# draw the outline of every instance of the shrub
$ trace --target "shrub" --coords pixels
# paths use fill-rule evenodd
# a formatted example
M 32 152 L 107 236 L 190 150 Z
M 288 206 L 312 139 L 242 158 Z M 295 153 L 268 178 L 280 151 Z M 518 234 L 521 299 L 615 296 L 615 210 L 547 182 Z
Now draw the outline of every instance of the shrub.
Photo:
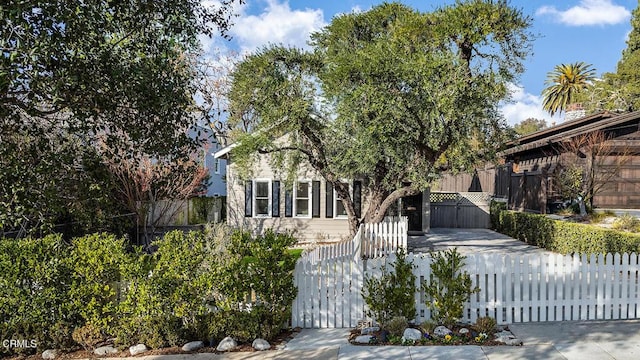
M 610 217 L 616 217 L 616 215 L 613 211 L 609 210 L 604 210 L 606 211 L 595 211 L 590 214 L 589 215 L 589 222 L 593 224 L 601 223 L 605 218 Z
M 213 271 L 210 266 L 213 261 L 206 245 L 205 238 L 201 232 L 192 232 L 185 234 L 179 230 L 168 233 L 154 244 L 159 247 L 153 255 L 138 254 L 137 266 L 130 269 L 132 278 L 122 290 L 122 300 L 117 307 L 120 317 L 117 341 L 120 345 L 129 345 L 146 340 L 150 346 L 160 347 L 168 345 L 175 345 L 188 334 L 195 334 L 202 316 L 208 312 L 207 300 L 213 290 Z
M 612 228 L 618 230 L 624 230 L 632 232 L 637 232 L 640 228 L 640 219 L 627 213 L 626 213 L 615 220 L 612 225 Z
M 428 296 L 427 305 L 432 311 L 431 318 L 438 323 L 448 326 L 452 326 L 462 317 L 464 308 L 464 303 L 469 300 L 471 295 L 480 291 L 478 287 L 472 287 L 471 276 L 465 271 L 463 271 L 465 257 L 459 254 L 456 248 L 444 251 L 431 253 L 432 259 L 432 263 L 430 264 L 431 274 L 429 283 L 424 282 L 423 287 Z
M 382 272 L 381 276 L 367 276 L 364 281 L 364 286 L 362 292 L 363 297 L 368 306 L 367 315 L 373 318 L 384 327 L 388 321 L 397 316 L 401 316 L 407 319 L 413 319 L 416 317 L 415 298 L 415 294 L 417 290 L 415 283 L 416 278 L 413 272 L 414 267 L 413 262 L 407 262 L 405 252 L 399 248 L 395 260 L 382 267 Z
M 297 291 L 293 283 L 293 271 L 297 257 L 286 249 L 297 241 L 287 234 L 275 234 L 271 231 L 254 239 L 247 233 L 237 233 L 232 236 L 225 226 L 212 226 L 204 232 L 170 232 L 156 243 L 158 250 L 152 255 L 142 253 L 140 248 L 129 249 L 124 240 L 107 234 L 96 234 L 74 239 L 71 245 L 64 242 L 60 236 L 50 236 L 40 239 L 0 239 L 0 339 L 21 339 L 36 340 L 39 352 L 47 348 L 70 349 L 80 345 L 89 350 L 114 335 L 118 345 L 127 346 L 142 342 L 152 347 L 176 346 L 187 340 L 208 340 L 212 334 L 232 335 L 244 340 L 260 337 L 271 339 L 280 332 L 282 325 L 290 315 L 290 308 Z M 36 349 L 12 349 L 1 347 L 0 354 L 33 353 Z M 253 302 L 249 312 L 245 309 L 244 302 Z
M 254 330 L 248 331 L 251 337 L 260 337 L 270 340 L 280 332 L 283 324 L 289 319 L 291 312 L 291 305 L 297 294 L 297 290 L 293 281 L 293 272 L 297 257 L 288 251 L 289 247 L 298 242 L 290 233 L 278 234 L 269 229 L 265 233 L 254 238 L 248 231 L 235 231 L 231 237 L 231 243 L 228 247 L 226 255 L 220 258 L 215 267 L 216 290 L 215 307 L 224 313 L 237 318 L 230 321 L 247 329 L 246 322 L 253 322 Z M 250 310 L 246 307 L 251 303 Z M 248 312 L 249 316 L 242 313 Z
M 78 315 L 82 324 L 90 324 L 90 328 L 98 328 L 106 334 L 111 334 L 114 326 L 116 326 L 116 313 L 118 302 L 117 294 L 121 282 L 125 281 L 124 275 L 137 259 L 127 252 L 127 243 L 124 238 L 118 239 L 113 235 L 105 234 L 95 234 L 72 239 L 72 249 L 70 255 L 66 260 L 73 269 L 69 294 L 69 305 L 73 313 Z
M 563 254 L 578 253 L 630 253 L 640 251 L 640 234 L 616 231 L 591 225 L 554 220 L 542 215 L 508 211 L 501 211 L 499 217 L 499 223 L 497 231 L 539 247 Z
M 475 327 L 478 332 L 483 333 L 489 334 L 493 333 L 496 327 L 496 320 L 492 318 L 487 316 L 488 317 L 479 317 L 476 321 Z
M 69 342 L 69 338 L 59 338 L 55 341 L 48 335 L 49 329 L 55 324 L 65 322 L 71 317 L 68 310 L 71 270 L 68 263 L 62 260 L 69 256 L 69 246 L 57 235 L 51 235 L 40 239 L 0 239 L 0 334 L 2 339 L 19 339 L 36 340 L 39 351 Z M 0 347 L 0 353 L 8 354 L 14 351 L 26 353 L 34 352 L 34 349 L 13 349 Z
M 134 318 L 139 321 L 127 321 L 122 323 L 121 327 L 118 328 L 115 334 L 117 344 L 125 347 L 138 343 L 143 343 L 149 347 L 155 349 L 170 346 L 179 346 L 183 344 L 188 340 L 192 340 L 196 339 L 186 335 L 181 319 L 169 314 L 164 314 L 160 315 L 148 316 Z
M 423 333 L 429 334 L 433 334 L 434 330 L 439 325 L 432 320 L 430 319 L 425 321 L 420 324 L 420 327 Z
M 62 350 L 70 350 L 76 347 L 76 344 L 73 339 L 72 336 L 73 331 L 72 324 L 66 321 L 61 321 L 52 325 L 46 332 L 46 337 L 51 340 L 51 344 L 52 344 L 54 348 Z
M 73 331 L 72 336 L 74 341 L 79 344 L 86 350 L 92 350 L 106 339 L 106 337 L 99 327 L 92 324 L 87 324 L 83 326 L 78 328 Z
M 404 331 L 408 326 L 408 324 L 407 319 L 403 316 L 396 316 L 389 320 L 388 322 L 385 326 L 385 330 L 389 331 L 389 335 L 390 334 L 394 336 L 402 336 Z
M 507 204 L 504 202 L 500 202 L 493 200 L 492 200 L 490 204 L 490 225 L 491 229 L 497 229 L 500 223 L 499 218 L 500 212 L 504 210 L 507 210 Z

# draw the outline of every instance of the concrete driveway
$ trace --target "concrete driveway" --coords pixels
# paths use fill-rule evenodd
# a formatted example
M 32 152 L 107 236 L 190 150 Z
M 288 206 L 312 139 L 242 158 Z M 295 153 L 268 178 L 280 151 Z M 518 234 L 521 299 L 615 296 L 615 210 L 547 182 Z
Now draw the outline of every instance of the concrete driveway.
M 461 254 L 481 253 L 524 254 L 552 254 L 552 252 L 530 245 L 518 240 L 488 229 L 468 229 L 446 228 L 432 228 L 428 234 L 419 236 L 408 236 L 408 252 L 419 253 L 444 250 L 449 248 L 456 247 Z

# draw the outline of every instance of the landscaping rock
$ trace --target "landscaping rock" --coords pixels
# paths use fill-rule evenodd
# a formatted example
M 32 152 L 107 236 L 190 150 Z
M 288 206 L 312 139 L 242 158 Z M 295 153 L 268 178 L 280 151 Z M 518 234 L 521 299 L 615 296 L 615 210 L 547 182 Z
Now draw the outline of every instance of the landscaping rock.
M 134 346 L 131 346 L 129 349 L 130 354 L 133 356 L 134 356 L 145 352 L 149 350 L 145 344 L 138 344 Z
M 95 355 L 101 356 L 113 354 L 118 353 L 118 350 L 112 346 L 104 346 L 96 348 L 94 351 L 93 351 Z
M 55 359 L 58 355 L 58 350 L 50 349 L 46 350 L 42 353 L 42 358 L 46 360 L 51 360 Z
M 417 329 L 411 328 L 406 328 L 403 333 L 402 341 L 410 340 L 417 341 L 421 339 L 422 335 L 421 331 Z
M 201 341 L 193 341 L 183 345 L 182 350 L 182 351 L 189 352 L 197 350 L 204 347 L 204 343 Z
M 461 328 L 459 331 L 459 334 L 464 335 L 468 334 L 469 333 L 469 329 L 465 328 Z
M 374 327 L 367 327 L 362 329 L 361 331 L 361 335 L 366 335 L 371 334 L 380 330 L 380 327 L 376 326 Z
M 433 334 L 436 336 L 441 337 L 443 337 L 449 334 L 452 334 L 452 331 L 446 327 L 444 326 L 437 326 L 434 330 Z
M 502 331 L 500 332 L 495 334 L 496 340 L 497 341 L 501 342 L 507 345 L 516 346 L 522 345 L 522 341 L 521 340 L 516 338 L 510 331 Z
M 371 335 L 359 335 L 361 336 L 357 336 L 354 340 L 355 343 L 362 344 L 369 344 L 371 340 L 374 337 Z
M 218 345 L 216 348 L 217 351 L 225 352 L 233 349 L 237 347 L 237 343 L 233 338 L 229 337 L 225 337 Z
M 258 338 L 260 339 L 255 339 L 252 344 L 252 347 L 256 350 L 261 351 L 270 349 L 271 347 L 270 343 L 268 341 Z

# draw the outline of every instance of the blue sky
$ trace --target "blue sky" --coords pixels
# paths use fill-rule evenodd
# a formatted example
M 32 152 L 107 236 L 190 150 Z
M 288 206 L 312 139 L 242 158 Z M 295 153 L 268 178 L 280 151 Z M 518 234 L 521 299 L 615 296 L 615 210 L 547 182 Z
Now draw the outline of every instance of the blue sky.
M 616 66 L 626 45 L 625 40 L 631 28 L 630 21 L 631 13 L 638 5 L 638 0 L 511 0 L 511 4 L 533 18 L 532 32 L 538 35 L 533 47 L 533 53 L 525 63 L 526 70 L 518 83 L 513 85 L 513 103 L 503 105 L 503 113 L 509 123 L 514 124 L 529 117 L 542 118 L 549 122 L 561 122 L 563 117 L 552 118 L 541 109 L 541 94 L 547 74 L 556 64 L 580 61 L 593 64 L 598 74 L 615 71 Z M 205 41 L 204 45 L 210 51 L 227 48 L 247 52 L 251 52 L 262 46 L 273 43 L 305 47 L 309 34 L 322 28 L 337 14 L 355 11 L 365 11 L 383 1 L 355 0 L 338 1 L 330 0 L 246 0 L 246 4 L 235 7 L 239 16 L 230 32 L 233 37 L 231 43 L 217 39 Z M 420 11 L 431 11 L 440 6 L 456 2 L 448 0 L 406 0 L 399 1 Z

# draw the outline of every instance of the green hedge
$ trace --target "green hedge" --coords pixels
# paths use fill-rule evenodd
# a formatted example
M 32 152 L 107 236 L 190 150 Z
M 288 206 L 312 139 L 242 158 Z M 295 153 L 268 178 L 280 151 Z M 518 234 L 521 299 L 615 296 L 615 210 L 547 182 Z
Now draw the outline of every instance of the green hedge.
M 142 342 L 153 348 L 179 345 L 190 340 L 219 340 L 226 335 L 247 340 L 257 337 L 271 338 L 277 334 L 290 315 L 290 307 L 296 292 L 293 282 L 293 271 L 297 256 L 287 251 L 296 241 L 292 236 L 269 231 L 263 236 L 254 237 L 244 232 L 231 233 L 227 228 L 211 231 L 184 233 L 177 231 L 171 232 L 155 243 L 158 251 L 151 255 L 129 246 L 125 240 L 108 234 L 95 234 L 73 239 L 71 243 L 64 242 L 60 236 L 50 236 L 40 239 L 0 239 L 0 340 L 34 340 L 38 348 L 0 348 L 0 356 L 10 354 L 27 354 L 51 348 L 67 350 L 82 348 L 90 349 L 111 338 L 122 348 Z M 259 300 L 248 309 L 243 303 Z
M 492 224 L 496 231 L 520 240 L 532 245 L 563 254 L 577 253 L 582 254 L 605 253 L 640 253 L 640 235 L 603 228 L 591 225 L 555 220 L 543 215 L 503 210 L 497 205 L 492 205 L 491 212 Z

